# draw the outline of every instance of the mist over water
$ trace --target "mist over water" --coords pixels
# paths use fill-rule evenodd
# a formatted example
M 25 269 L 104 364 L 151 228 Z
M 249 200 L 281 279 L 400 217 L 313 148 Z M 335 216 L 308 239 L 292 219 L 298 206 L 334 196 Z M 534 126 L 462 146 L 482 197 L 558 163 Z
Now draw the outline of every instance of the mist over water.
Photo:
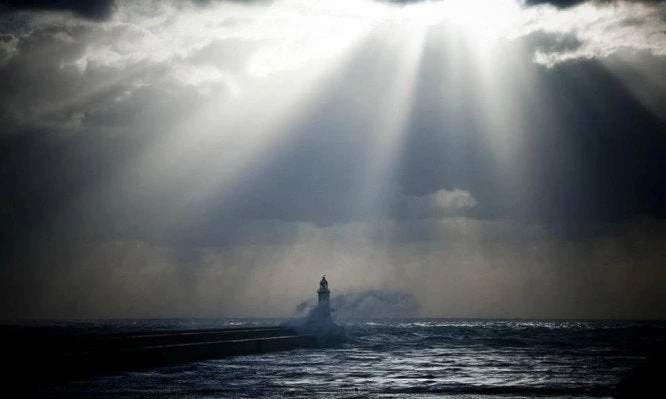
M 330 304 L 332 316 L 336 321 L 341 322 L 356 319 L 387 318 L 411 318 L 419 316 L 419 312 L 420 304 L 414 295 L 408 292 L 396 290 L 373 289 L 360 291 L 348 292 L 335 295 L 330 299 Z M 310 315 L 317 305 L 316 300 L 312 299 L 300 303 L 295 309 L 297 317 L 307 314 Z
M 417 315 L 419 306 L 418 302 L 412 294 L 400 291 L 376 289 L 338 294 L 329 300 L 330 312 L 324 307 L 319 306 L 314 300 L 303 301 L 295 309 L 296 315 L 286 321 L 282 325 L 296 329 L 299 333 L 318 337 L 320 342 L 326 344 L 336 344 L 342 342 L 345 338 L 345 330 L 337 323 L 345 323 L 351 320 L 362 320 L 376 318 L 398 318 L 413 317 Z

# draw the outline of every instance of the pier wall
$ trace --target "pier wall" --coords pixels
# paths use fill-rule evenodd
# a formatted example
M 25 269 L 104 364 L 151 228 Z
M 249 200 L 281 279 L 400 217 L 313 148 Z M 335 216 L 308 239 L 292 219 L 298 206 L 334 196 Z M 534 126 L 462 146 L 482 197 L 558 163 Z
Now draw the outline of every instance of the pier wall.
M 291 328 L 275 327 L 259 327 L 255 328 L 242 328 L 109 334 L 93 334 L 74 336 L 19 336 L 9 337 L 4 334 L 5 351 L 15 368 L 16 373 L 39 375 L 41 379 L 58 380 L 78 375 L 128 371 L 203 360 L 267 352 L 289 350 L 299 348 L 309 348 L 317 346 L 317 338 L 298 334 Z

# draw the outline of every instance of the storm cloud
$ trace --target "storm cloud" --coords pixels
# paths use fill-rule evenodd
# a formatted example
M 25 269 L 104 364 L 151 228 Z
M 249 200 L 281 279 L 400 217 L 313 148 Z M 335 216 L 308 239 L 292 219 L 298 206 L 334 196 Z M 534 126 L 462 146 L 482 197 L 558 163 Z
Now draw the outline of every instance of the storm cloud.
M 15 10 L 44 11 L 61 11 L 70 12 L 89 19 L 98 20 L 106 19 L 113 13 L 114 0 L 87 1 L 83 0 L 59 0 L 55 1 L 43 0 L 33 0 L 29 1 L 17 0 L 3 0 L 0 4 L 0 12 L 10 12 Z
M 118 2 L 34 2 L 28 7 L 5 1 L 0 20 L 0 159 L 3 316 L 16 317 L 288 316 L 296 305 L 311 296 L 320 275 L 327 272 L 334 293 L 386 290 L 413 294 L 422 315 L 468 317 L 666 317 L 662 287 L 666 280 L 663 243 L 666 213 L 666 67 L 666 26 L 664 2 L 517 2 L 500 0 L 482 8 L 482 2 L 279 1 Z

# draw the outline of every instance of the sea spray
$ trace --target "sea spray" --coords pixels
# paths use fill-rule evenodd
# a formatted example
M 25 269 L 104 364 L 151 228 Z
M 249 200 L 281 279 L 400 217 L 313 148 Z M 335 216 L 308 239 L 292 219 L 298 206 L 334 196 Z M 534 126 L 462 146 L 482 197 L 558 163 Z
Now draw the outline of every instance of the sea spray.
M 300 333 L 315 336 L 322 344 L 335 343 L 344 340 L 344 330 L 334 322 L 331 315 L 330 302 L 330 292 L 327 279 L 324 275 L 319 284 L 319 289 L 317 290 L 318 298 L 316 307 L 310 309 L 306 317 L 294 319 L 283 324 L 294 328 Z
M 315 336 L 323 344 L 334 344 L 344 341 L 344 328 L 334 322 L 329 313 L 323 311 L 322 307 L 316 306 L 308 310 L 307 316 L 301 317 L 295 317 L 284 322 L 282 326 L 294 328 L 299 334 Z
M 333 318 L 338 322 L 343 322 L 352 319 L 395 318 L 411 318 L 419 316 L 420 305 L 414 295 L 407 292 L 396 290 L 387 290 L 376 289 L 372 290 L 355 291 L 339 294 L 333 297 L 330 301 L 330 306 Z M 299 304 L 295 310 L 297 315 L 309 314 L 317 305 L 314 300 L 308 300 Z
M 398 318 L 417 317 L 420 305 L 415 297 L 410 293 L 394 290 L 382 290 L 376 289 L 344 293 L 333 296 L 330 300 L 330 313 L 313 299 L 301 302 L 296 308 L 294 317 L 283 323 L 284 326 L 292 327 L 302 334 L 314 335 L 323 343 L 339 342 L 344 339 L 344 329 L 335 322 L 343 323 L 349 320 L 356 319 L 389 318 Z

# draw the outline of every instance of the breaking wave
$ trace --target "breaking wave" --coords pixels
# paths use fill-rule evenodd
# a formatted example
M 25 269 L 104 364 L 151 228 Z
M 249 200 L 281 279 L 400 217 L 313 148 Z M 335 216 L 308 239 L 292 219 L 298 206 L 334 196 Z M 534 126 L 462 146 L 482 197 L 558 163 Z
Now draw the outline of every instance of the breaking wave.
M 331 298 L 330 303 L 332 315 L 335 321 L 340 322 L 356 319 L 391 318 L 408 318 L 417 317 L 419 313 L 420 304 L 412 294 L 407 292 L 395 290 L 369 290 L 337 294 Z M 297 315 L 309 315 L 316 307 L 316 300 L 309 300 L 303 302 L 297 306 L 295 310 Z

